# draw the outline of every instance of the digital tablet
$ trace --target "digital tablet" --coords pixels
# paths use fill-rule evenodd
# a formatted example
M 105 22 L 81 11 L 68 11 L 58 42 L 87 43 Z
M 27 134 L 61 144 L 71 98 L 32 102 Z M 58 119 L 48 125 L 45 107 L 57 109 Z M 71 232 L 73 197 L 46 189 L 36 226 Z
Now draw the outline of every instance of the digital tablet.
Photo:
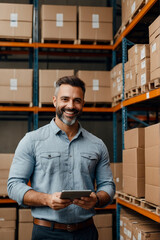
M 75 199 L 78 199 L 82 197 L 89 197 L 92 191 L 90 190 L 63 190 L 61 194 L 61 197 L 59 198 L 64 199 L 73 199 L 71 200 Z

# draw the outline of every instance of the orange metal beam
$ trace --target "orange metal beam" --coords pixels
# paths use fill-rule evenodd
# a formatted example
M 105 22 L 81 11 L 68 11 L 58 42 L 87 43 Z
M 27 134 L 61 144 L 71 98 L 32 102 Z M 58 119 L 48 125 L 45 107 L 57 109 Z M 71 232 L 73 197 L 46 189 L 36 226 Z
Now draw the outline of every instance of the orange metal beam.
M 0 112 L 34 112 L 35 110 L 35 108 L 33 107 L 23 107 L 9 106 L 0 106 Z
M 52 43 L 39 43 L 36 45 L 40 48 L 53 48 L 68 49 L 89 49 L 96 50 L 94 49 L 103 50 L 113 50 L 113 45 L 89 45 L 83 44 L 85 45 L 81 44 L 60 44 L 54 43 L 56 44 Z
M 122 41 L 123 38 L 127 36 L 127 35 L 135 26 L 143 17 L 151 8 L 158 0 L 149 0 L 148 2 L 136 16 L 126 28 L 121 34 L 113 46 L 113 50 L 115 50 L 119 45 Z
M 0 46 L 7 47 L 28 47 L 31 48 L 29 47 L 34 48 L 35 47 L 35 43 L 20 42 L 0 42 Z
M 97 210 L 101 210 L 110 209 L 114 209 L 112 210 L 116 209 L 116 204 L 111 204 L 103 208 L 94 208 Z
M 11 199 L 0 199 L 0 204 L 9 203 L 15 203 L 17 202 Z
M 160 216 L 155 213 L 152 212 L 139 206 L 134 205 L 119 198 L 117 198 L 117 203 L 118 203 L 137 212 L 159 223 L 160 223 Z

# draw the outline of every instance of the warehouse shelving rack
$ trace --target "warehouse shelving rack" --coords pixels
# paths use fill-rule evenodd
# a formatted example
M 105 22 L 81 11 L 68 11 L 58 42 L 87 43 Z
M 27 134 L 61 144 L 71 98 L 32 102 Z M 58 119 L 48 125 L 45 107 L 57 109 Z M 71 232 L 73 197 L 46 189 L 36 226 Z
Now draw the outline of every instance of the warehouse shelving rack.
M 38 108 L 38 68 L 39 48 L 47 49 L 49 48 L 54 49 L 69 49 L 74 51 L 75 49 L 80 51 L 83 50 L 93 50 L 93 53 L 96 49 L 102 51 L 98 54 L 104 54 L 105 51 L 111 51 L 112 53 L 112 65 L 115 66 L 116 64 L 116 50 L 121 47 L 121 42 L 123 49 L 124 38 L 133 30 L 136 25 L 154 5 L 158 0 L 149 0 L 148 2 L 138 14 L 120 35 L 117 40 L 113 45 L 83 45 L 61 44 L 56 44 L 42 43 L 44 44 L 38 42 L 38 0 L 33 0 L 34 9 L 33 28 L 33 43 L 15 42 L 0 42 L 0 47 L 13 47 L 18 49 L 18 52 L 23 54 L 24 51 L 21 49 L 31 49 L 34 53 L 34 62 L 33 66 L 34 72 L 34 90 L 33 107 L 28 107 L 4 106 L 0 107 L 0 112 L 28 112 L 33 113 L 33 117 L 34 121 L 33 127 L 35 130 L 38 126 L 38 113 L 43 112 L 53 112 L 56 110 L 53 108 L 46 107 Z M 126 107 L 134 106 L 134 105 L 154 99 L 160 98 L 160 89 L 156 89 L 149 92 L 150 93 L 145 93 L 127 100 L 124 100 L 114 107 L 108 108 L 94 108 L 84 107 L 84 112 L 91 113 L 91 112 L 104 113 L 113 113 L 113 122 L 114 158 L 114 162 L 117 162 L 117 113 L 121 110 L 125 112 L 122 115 L 122 137 L 125 127 L 126 129 Z M 158 222 L 160 222 L 159 216 L 156 215 L 138 207 L 128 203 L 118 198 L 117 199 L 117 206 L 114 204 L 107 207 L 113 209 L 117 208 L 117 218 L 119 222 L 120 208 L 123 206 L 130 208 Z M 14 203 L 14 201 L 7 199 L 0 199 L 0 204 L 9 203 Z M 119 239 L 119 226 L 117 226 L 117 239 Z M 70 53 L 74 56 L 74 52 Z M 107 52 L 105 53 L 107 56 Z M 122 142 L 123 145 L 123 139 Z

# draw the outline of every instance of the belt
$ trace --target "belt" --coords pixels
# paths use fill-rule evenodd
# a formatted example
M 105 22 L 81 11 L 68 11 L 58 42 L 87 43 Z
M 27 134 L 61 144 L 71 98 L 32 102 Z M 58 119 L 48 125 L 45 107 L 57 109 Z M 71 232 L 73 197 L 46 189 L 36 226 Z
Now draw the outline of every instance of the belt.
M 53 227 L 53 229 L 58 229 L 65 230 L 71 232 L 86 228 L 93 224 L 94 224 L 93 219 L 94 218 L 90 218 L 87 220 L 79 223 L 71 224 L 64 224 L 50 221 L 38 219 L 36 218 L 35 217 L 33 221 L 34 223 L 34 224 L 47 227 Z

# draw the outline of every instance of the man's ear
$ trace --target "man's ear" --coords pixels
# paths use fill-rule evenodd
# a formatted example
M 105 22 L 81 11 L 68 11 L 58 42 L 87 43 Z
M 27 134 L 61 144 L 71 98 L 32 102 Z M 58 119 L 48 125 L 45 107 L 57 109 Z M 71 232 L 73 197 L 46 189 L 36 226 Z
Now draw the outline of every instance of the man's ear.
M 56 106 L 56 96 L 53 96 L 53 104 L 55 108 Z

